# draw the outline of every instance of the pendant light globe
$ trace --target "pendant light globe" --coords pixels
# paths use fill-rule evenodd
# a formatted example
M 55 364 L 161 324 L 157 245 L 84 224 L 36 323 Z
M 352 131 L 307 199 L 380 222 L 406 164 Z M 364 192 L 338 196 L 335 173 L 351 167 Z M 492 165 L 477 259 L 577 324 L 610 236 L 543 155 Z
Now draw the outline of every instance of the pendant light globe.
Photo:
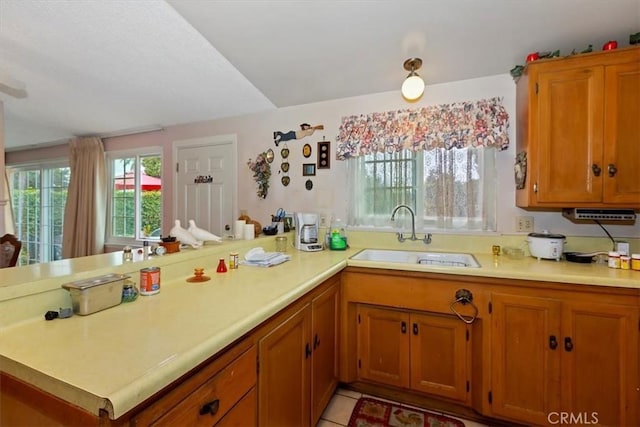
M 425 87 L 424 80 L 415 71 L 420 68 L 422 64 L 422 60 L 419 58 L 410 58 L 404 62 L 404 68 L 410 72 L 409 74 L 403 83 L 401 88 L 401 92 L 404 98 L 409 101 L 414 101 L 418 99 L 423 95 Z

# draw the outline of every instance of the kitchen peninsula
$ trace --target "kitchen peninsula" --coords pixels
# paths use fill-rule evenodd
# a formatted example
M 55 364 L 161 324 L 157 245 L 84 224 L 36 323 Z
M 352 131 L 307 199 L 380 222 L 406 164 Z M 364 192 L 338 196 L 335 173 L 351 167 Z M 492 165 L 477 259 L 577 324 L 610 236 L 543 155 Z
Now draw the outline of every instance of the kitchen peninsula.
M 540 286 L 549 294 L 564 298 L 566 293 L 581 290 L 614 308 L 608 318 L 613 320 L 616 306 L 627 315 L 622 322 L 636 321 L 631 330 L 636 329 L 640 302 L 639 272 L 608 269 L 604 266 L 539 260 L 530 257 L 520 260 L 496 257 L 478 248 L 473 252 L 482 267 L 475 269 L 393 265 L 389 263 L 365 264 L 347 259 L 363 247 L 353 232 L 353 248 L 346 251 L 301 252 L 290 249 L 291 261 L 271 268 L 243 266 L 223 274 L 214 273 L 216 262 L 233 250 L 243 255 L 251 247 L 262 246 L 267 250 L 274 250 L 274 237 L 263 237 L 253 241 L 230 241 L 123 266 L 120 254 L 106 254 L 81 260 L 61 261 L 57 266 L 21 267 L 6 275 L 0 290 L 0 369 L 10 380 L 56 396 L 97 424 L 145 423 L 145 413 L 159 411 L 155 402 L 171 399 L 172 393 L 195 377 L 205 382 L 235 371 L 229 366 L 256 366 L 250 361 L 261 355 L 263 340 L 290 318 L 294 319 L 323 292 L 342 286 L 340 307 L 345 311 L 360 301 L 343 299 L 353 296 L 353 283 L 339 283 L 344 275 L 378 272 L 388 277 L 405 276 L 398 289 L 405 287 L 422 296 L 418 281 L 440 296 L 435 284 L 472 287 L 478 302 L 494 302 L 495 309 L 515 303 L 507 295 L 530 295 L 536 301 L 542 297 L 541 291 L 531 291 Z M 47 322 L 42 317 L 45 311 L 70 303 L 61 283 L 112 272 L 130 274 L 137 281 L 138 269 L 158 264 L 162 270 L 161 292 L 87 316 L 79 316 Z M 492 346 L 500 339 L 497 334 L 503 324 L 489 322 L 488 308 L 484 305 L 479 312 L 484 332 L 474 331 L 474 349 L 470 354 L 484 373 L 472 382 L 472 395 L 462 403 L 490 417 L 528 421 L 516 412 L 505 412 L 478 398 L 491 388 L 500 395 L 490 374 Z M 339 380 L 347 382 L 360 379 L 354 369 L 349 319 L 344 312 L 339 315 L 340 323 Z M 624 360 L 629 386 L 624 388 L 624 404 L 638 403 L 638 395 L 628 391 L 638 384 L 638 329 L 628 343 Z M 258 396 L 246 401 L 249 408 L 261 416 L 260 389 L 269 386 L 247 378 L 247 390 L 239 391 L 238 400 L 257 392 Z M 0 417 L 7 417 L 7 407 L 20 401 L 3 381 L 0 408 Z M 203 267 L 212 280 L 204 283 L 186 283 L 196 267 Z M 622 415 L 626 421 L 637 422 L 637 410 L 631 408 Z M 177 392 L 185 395 L 198 394 L 199 388 L 194 386 L 192 392 Z M 400 310 L 413 310 L 412 303 L 406 303 Z M 2 424 L 11 425 L 11 419 L 1 418 Z M 428 250 L 450 250 L 435 245 Z M 54 277 L 40 275 L 47 269 Z M 447 295 L 446 308 L 454 300 Z M 34 280 L 24 277 L 28 270 Z M 308 424 L 315 424 L 308 415 Z

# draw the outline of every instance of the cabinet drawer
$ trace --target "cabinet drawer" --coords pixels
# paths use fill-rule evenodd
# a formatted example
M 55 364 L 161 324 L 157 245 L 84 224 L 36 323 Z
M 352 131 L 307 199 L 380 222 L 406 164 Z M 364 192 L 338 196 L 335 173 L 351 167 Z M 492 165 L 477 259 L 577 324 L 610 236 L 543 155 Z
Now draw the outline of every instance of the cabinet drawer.
M 203 425 L 211 426 L 218 422 L 256 383 L 256 363 L 257 355 L 255 345 L 235 360 L 213 377 L 206 382 L 156 421 L 152 426 L 170 426 L 183 425 L 198 426 Z M 205 412 L 208 406 L 209 412 Z
M 249 427 L 257 425 L 257 394 L 255 386 L 249 393 L 242 398 L 239 403 L 225 415 L 220 422 L 216 424 L 216 427 Z

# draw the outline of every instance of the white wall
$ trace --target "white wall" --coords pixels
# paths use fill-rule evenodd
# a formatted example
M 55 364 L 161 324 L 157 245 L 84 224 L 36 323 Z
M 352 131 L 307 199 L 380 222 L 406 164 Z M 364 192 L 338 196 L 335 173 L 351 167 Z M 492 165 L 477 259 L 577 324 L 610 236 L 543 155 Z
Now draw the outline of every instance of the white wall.
M 574 224 L 563 218 L 559 212 L 531 212 L 515 207 L 515 188 L 513 174 L 515 151 L 515 85 L 508 72 L 500 75 L 437 85 L 428 85 L 420 102 L 410 104 L 403 100 L 399 91 L 395 91 L 284 108 L 272 111 L 245 116 L 168 127 L 164 131 L 106 139 L 105 146 L 106 151 L 144 146 L 164 145 L 163 191 L 165 206 L 163 219 L 165 233 L 172 227 L 173 175 L 175 161 L 171 157 L 171 145 L 173 141 L 215 135 L 236 134 L 238 142 L 238 208 L 247 210 L 250 216 L 265 225 L 269 224 L 271 215 L 281 206 L 288 212 L 309 211 L 346 218 L 347 202 L 345 162 L 335 160 L 336 137 L 342 116 L 354 115 L 493 97 L 501 97 L 510 116 L 510 148 L 498 154 L 498 228 L 501 233 L 515 233 L 515 216 L 525 215 L 534 217 L 535 231 L 547 230 L 568 235 L 607 237 L 596 224 Z M 273 132 L 295 130 L 304 122 L 314 125 L 322 124 L 325 128 L 304 139 L 288 141 L 291 184 L 285 188 L 280 182 L 280 148 L 273 143 Z M 257 199 L 256 186 L 246 162 L 268 148 L 274 149 L 276 155 L 272 167 L 271 186 L 266 200 Z M 307 177 L 302 176 L 302 163 L 316 163 L 316 142 L 323 140 L 323 136 L 331 142 L 332 157 L 330 169 L 318 169 L 316 177 L 310 177 L 315 185 L 309 192 L 303 187 Z M 640 220 L 634 226 L 606 225 L 607 229 L 616 238 L 640 236 Z M 310 143 L 314 151 L 309 159 L 302 157 L 302 145 Z M 24 160 L 24 153 L 8 153 L 8 164 L 18 159 Z
M 345 162 L 335 160 L 336 136 L 343 116 L 408 108 L 416 108 L 429 105 L 479 99 L 498 96 L 503 98 L 504 105 L 510 116 L 510 146 L 508 150 L 498 153 L 498 228 L 501 233 L 515 233 L 515 215 L 534 216 L 535 231 L 546 229 L 556 233 L 601 237 L 606 235 L 597 225 L 574 224 L 563 218 L 559 212 L 531 212 L 515 207 L 515 188 L 513 174 L 515 151 L 515 85 L 510 75 L 506 73 L 501 75 L 437 85 L 428 85 L 420 102 L 409 104 L 403 100 L 398 91 L 382 93 L 285 108 L 272 112 L 173 127 L 167 130 L 170 139 L 176 140 L 207 135 L 234 133 L 238 135 L 239 181 L 238 208 L 247 210 L 250 216 L 267 225 L 271 215 L 281 206 L 288 212 L 303 211 L 313 211 L 345 218 L 347 202 Z M 280 147 L 276 148 L 272 140 L 273 131 L 285 131 L 298 129 L 299 123 L 323 124 L 325 129 L 303 139 L 288 141 L 291 184 L 285 188 L 280 182 L 279 166 L 281 162 Z M 246 165 L 247 160 L 268 149 L 273 148 L 277 155 L 272 165 L 271 185 L 267 199 L 261 200 L 255 196 L 256 185 L 252 180 L 252 174 Z M 330 169 L 318 169 L 316 177 L 311 177 L 314 184 L 313 190 L 308 191 L 303 187 L 307 177 L 302 176 L 302 163 L 316 162 L 316 143 L 324 137 L 331 142 L 332 157 Z M 605 226 L 616 237 L 640 237 L 640 223 L 633 226 Z M 302 146 L 309 142 L 315 151 L 308 160 L 301 155 Z

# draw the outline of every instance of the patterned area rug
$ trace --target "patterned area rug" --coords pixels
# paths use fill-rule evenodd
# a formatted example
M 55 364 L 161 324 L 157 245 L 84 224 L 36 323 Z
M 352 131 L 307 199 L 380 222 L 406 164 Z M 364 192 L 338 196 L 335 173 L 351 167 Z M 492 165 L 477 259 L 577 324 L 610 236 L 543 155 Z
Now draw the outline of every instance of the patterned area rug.
M 464 423 L 458 420 L 445 416 L 416 409 L 371 398 L 363 397 L 358 400 L 349 421 L 348 427 L 464 427 Z

